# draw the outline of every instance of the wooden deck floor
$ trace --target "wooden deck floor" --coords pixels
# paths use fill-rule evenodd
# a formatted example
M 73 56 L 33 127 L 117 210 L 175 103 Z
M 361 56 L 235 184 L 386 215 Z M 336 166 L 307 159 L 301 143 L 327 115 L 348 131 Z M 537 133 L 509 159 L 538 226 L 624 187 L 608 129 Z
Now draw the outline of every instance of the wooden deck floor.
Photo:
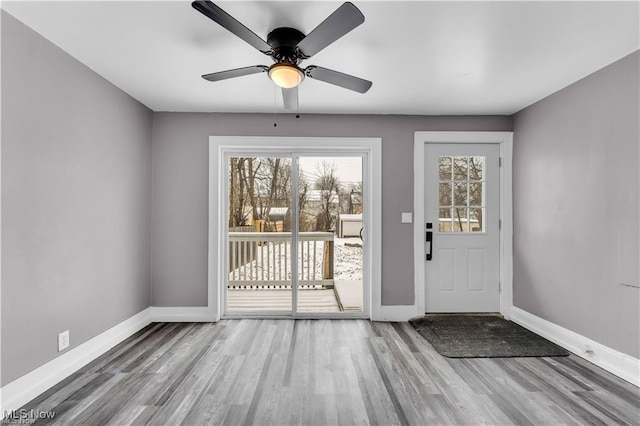
M 229 289 L 227 292 L 227 312 L 281 311 L 290 312 L 292 307 L 292 294 L 291 290 L 281 289 L 257 290 L 253 289 Z M 304 289 L 298 291 L 298 312 L 332 313 L 341 312 L 335 293 L 333 289 Z
M 348 312 L 352 313 L 363 312 L 363 286 L 362 281 L 335 281 L 335 289 L 298 289 L 298 311 L 306 313 L 331 313 Z M 259 312 L 263 311 L 280 312 L 291 312 L 292 290 L 282 289 L 227 289 L 227 312 L 232 313 Z
M 574 356 L 559 358 L 444 359 L 406 323 L 375 323 L 364 320 L 226 320 L 219 323 L 152 324 L 23 408 L 56 413 L 55 424 L 250 425 L 325 425 L 344 424 L 478 425 L 639 424 L 639 389 Z

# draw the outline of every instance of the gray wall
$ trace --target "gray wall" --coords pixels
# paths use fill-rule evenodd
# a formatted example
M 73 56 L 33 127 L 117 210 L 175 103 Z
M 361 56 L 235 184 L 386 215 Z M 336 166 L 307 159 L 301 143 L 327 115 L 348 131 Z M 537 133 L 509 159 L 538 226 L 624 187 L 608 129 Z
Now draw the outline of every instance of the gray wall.
M 510 117 L 438 117 L 345 115 L 304 115 L 298 120 L 291 114 L 277 116 L 278 126 L 274 128 L 274 114 L 155 113 L 153 136 L 153 240 L 152 251 L 153 306 L 203 306 L 207 304 L 208 156 L 208 138 L 213 135 L 382 137 L 382 170 L 374 171 L 382 174 L 382 299 L 383 305 L 409 305 L 414 303 L 413 266 L 413 224 L 400 224 L 401 212 L 413 211 L 413 148 L 415 131 L 443 130 L 511 131 Z
M 69 329 L 72 348 L 150 306 L 150 200 L 152 112 L 142 105 L 6 13 L 2 10 L 2 189 L 2 385 L 57 357 L 57 333 Z
M 519 112 L 514 118 L 514 300 L 515 306 L 636 358 L 640 355 L 639 332 L 640 325 L 639 254 L 639 115 L 639 53 L 635 53 Z

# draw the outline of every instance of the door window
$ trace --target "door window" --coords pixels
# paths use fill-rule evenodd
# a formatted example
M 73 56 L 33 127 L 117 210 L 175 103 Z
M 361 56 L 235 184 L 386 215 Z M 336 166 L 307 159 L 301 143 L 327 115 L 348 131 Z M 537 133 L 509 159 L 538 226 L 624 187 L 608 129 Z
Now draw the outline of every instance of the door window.
M 485 232 L 483 220 L 485 213 L 485 181 L 484 176 L 485 156 L 440 156 L 438 161 L 439 169 L 439 232 L 454 233 L 464 233 Z

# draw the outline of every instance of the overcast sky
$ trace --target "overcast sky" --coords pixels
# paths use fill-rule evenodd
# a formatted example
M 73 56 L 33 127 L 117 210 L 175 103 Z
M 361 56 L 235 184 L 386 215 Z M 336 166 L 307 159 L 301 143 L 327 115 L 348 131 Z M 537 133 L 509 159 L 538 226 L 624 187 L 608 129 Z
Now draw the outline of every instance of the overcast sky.
M 336 174 L 341 182 L 346 182 L 353 183 L 362 181 L 362 158 L 358 156 L 359 157 L 300 157 L 299 162 L 301 174 L 304 174 L 310 177 L 317 176 L 319 165 L 321 169 L 322 161 L 335 164 L 336 168 Z

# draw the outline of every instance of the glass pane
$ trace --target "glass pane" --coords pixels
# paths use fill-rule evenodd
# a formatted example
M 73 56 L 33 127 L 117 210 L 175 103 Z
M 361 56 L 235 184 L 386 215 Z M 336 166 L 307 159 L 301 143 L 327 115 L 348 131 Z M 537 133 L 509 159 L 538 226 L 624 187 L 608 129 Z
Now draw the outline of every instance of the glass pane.
M 450 206 L 452 205 L 451 200 L 452 200 L 451 193 L 452 189 L 452 185 L 449 181 L 448 183 L 440 183 L 439 186 L 439 205 L 442 206 Z
M 483 157 L 470 157 L 469 166 L 469 170 L 470 180 L 483 180 L 484 160 L 486 159 Z
M 442 181 L 446 181 L 451 180 L 452 161 L 451 157 L 439 157 L 439 179 Z
M 453 219 L 453 232 L 468 232 L 467 219 L 467 208 L 455 208 L 455 216 Z
M 444 209 L 440 207 L 439 212 L 439 232 L 452 232 L 451 213 L 451 209 L 449 208 Z
M 468 186 L 467 182 L 460 182 L 454 184 L 454 206 L 467 206 L 467 190 Z
M 255 312 L 259 311 L 288 312 L 292 311 L 291 269 L 290 265 L 291 241 L 291 179 L 291 160 L 287 158 L 247 157 L 235 157 L 230 159 L 229 167 L 228 208 L 228 270 L 226 312 Z
M 363 312 L 363 246 L 364 242 L 360 237 L 360 233 L 363 228 L 363 212 L 365 208 L 363 194 L 362 157 L 299 157 L 299 223 L 297 312 L 318 313 Z
M 467 173 L 468 157 L 454 157 L 454 180 L 467 180 Z
M 440 219 L 439 228 L 440 232 L 484 232 L 482 220 L 484 210 L 485 194 L 484 178 L 485 156 L 455 156 L 453 157 L 439 157 L 439 195 Z M 447 208 L 452 205 L 453 209 Z
M 483 210 L 485 209 L 479 208 L 470 208 L 470 232 L 484 232 L 483 225 Z
M 483 197 L 484 199 L 483 190 L 483 183 L 479 182 L 475 183 L 471 183 L 469 187 L 469 206 L 483 206 Z

